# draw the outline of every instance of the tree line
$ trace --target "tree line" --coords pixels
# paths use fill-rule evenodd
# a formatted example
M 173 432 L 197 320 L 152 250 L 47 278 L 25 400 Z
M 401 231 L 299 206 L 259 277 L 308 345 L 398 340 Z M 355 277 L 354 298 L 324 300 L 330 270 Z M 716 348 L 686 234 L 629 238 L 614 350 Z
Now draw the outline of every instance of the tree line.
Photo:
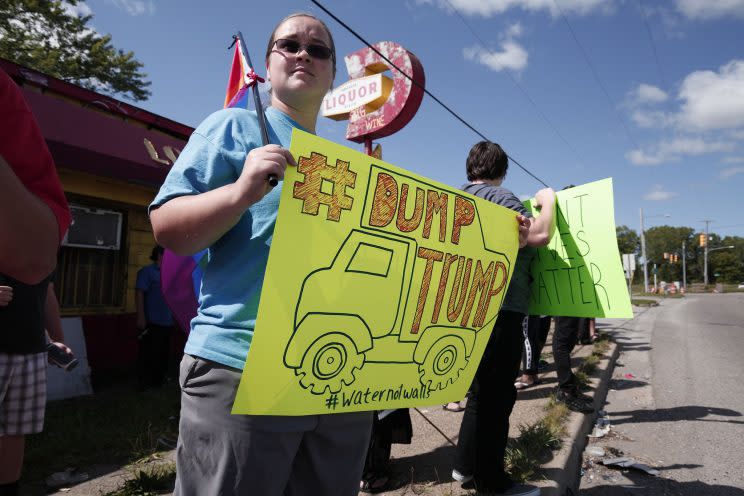
M 690 227 L 657 226 L 645 230 L 646 252 L 649 264 L 648 273 L 651 278 L 653 263 L 657 264 L 657 276 L 659 281 L 682 281 L 683 242 L 685 247 L 687 283 L 704 282 L 704 249 L 701 245 L 701 233 Z M 709 233 L 708 242 L 709 249 L 733 245 L 735 248 L 710 251 L 708 257 L 708 283 L 744 283 L 744 237 L 734 236 L 721 236 L 715 233 Z M 622 225 L 616 228 L 618 246 L 620 253 L 633 253 L 637 255 L 637 265 L 633 282 L 643 282 L 643 272 L 640 263 L 641 246 L 639 233 L 627 226 Z M 678 261 L 674 262 L 664 258 L 664 253 L 678 255 Z

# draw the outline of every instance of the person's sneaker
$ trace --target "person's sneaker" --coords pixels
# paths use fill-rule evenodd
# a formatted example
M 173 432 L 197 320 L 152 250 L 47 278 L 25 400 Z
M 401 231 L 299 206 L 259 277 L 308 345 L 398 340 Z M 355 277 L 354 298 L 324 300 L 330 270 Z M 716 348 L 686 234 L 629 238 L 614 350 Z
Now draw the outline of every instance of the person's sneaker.
M 454 480 L 462 484 L 466 484 L 473 480 L 473 475 L 468 474 L 464 474 L 460 472 L 456 469 L 453 469 L 451 475 Z
M 555 396 L 557 401 L 564 404 L 572 411 L 586 414 L 593 413 L 594 409 L 591 401 L 586 398 L 580 396 L 575 393 L 558 390 Z

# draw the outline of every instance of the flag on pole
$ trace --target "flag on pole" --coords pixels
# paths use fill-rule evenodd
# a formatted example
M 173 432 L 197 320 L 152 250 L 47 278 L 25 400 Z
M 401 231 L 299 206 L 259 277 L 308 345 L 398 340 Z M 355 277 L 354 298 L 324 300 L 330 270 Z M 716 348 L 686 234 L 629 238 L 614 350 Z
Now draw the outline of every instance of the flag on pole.
M 235 48 L 227 86 L 224 104 L 224 108 L 238 107 L 241 108 L 247 108 L 248 104 L 248 90 L 257 82 L 264 82 L 264 79 L 255 74 L 252 68 L 244 56 L 240 38 L 236 37 L 234 44 Z
M 196 316 L 202 275 L 202 263 L 206 254 L 206 249 L 192 256 L 181 256 L 165 249 L 161 263 L 161 290 L 167 305 L 179 327 L 187 334 L 189 333 L 191 319 Z

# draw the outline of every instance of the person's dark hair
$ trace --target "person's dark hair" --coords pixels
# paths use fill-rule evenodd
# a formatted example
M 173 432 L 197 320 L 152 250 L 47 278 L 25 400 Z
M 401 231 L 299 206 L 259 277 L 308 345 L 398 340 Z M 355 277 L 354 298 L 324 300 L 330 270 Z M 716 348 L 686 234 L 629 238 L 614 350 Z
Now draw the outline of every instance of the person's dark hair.
M 336 50 L 334 40 L 331 31 L 323 21 L 312 14 L 300 12 L 296 12 L 287 16 L 278 23 L 273 30 L 268 43 L 265 56 L 265 63 L 267 63 L 274 46 L 276 33 L 279 28 L 284 23 L 290 19 L 296 17 L 308 17 L 319 22 L 324 29 L 328 37 L 330 44 L 329 48 L 331 49 L 332 55 L 332 60 L 333 76 L 335 79 L 336 71 Z
M 508 156 L 498 144 L 488 141 L 481 141 L 473 146 L 470 151 L 466 163 L 466 167 L 467 177 L 469 181 L 488 179 L 498 179 L 504 177 L 508 168 Z
M 152 261 L 157 261 L 158 257 L 164 253 L 164 249 L 162 246 L 156 245 L 152 249 L 151 253 L 150 258 Z

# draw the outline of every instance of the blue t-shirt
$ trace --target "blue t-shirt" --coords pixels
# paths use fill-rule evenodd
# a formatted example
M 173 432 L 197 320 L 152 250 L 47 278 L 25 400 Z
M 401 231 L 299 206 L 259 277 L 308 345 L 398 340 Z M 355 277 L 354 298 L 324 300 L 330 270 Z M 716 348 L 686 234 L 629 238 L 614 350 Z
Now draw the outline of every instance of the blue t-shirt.
M 173 325 L 173 320 L 172 315 L 164 299 L 161 289 L 161 281 L 160 268 L 155 264 L 151 264 L 140 269 L 137 274 L 136 289 L 144 292 L 144 310 L 146 321 L 149 323 L 162 326 L 169 326 Z
M 282 181 L 272 191 L 246 211 L 235 226 L 209 247 L 200 290 L 198 315 L 191 321 L 191 330 L 185 349 L 186 353 L 239 369 L 243 368 L 253 334 L 264 276 L 278 210 Z M 194 132 L 166 178 L 150 209 L 157 207 L 176 197 L 198 194 L 235 182 L 241 174 L 247 154 L 253 149 L 262 146 L 260 130 L 255 112 L 242 109 L 232 108 L 218 111 L 206 118 Z M 302 127 L 282 112 L 270 107 L 266 110 L 267 126 L 270 142 L 289 149 L 292 129 Z

